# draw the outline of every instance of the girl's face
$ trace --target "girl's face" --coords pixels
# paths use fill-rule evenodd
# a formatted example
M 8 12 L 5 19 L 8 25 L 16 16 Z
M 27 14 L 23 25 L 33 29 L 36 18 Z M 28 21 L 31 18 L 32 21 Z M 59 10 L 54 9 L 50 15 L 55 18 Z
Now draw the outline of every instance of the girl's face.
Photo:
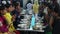
M 6 10 L 5 8 L 4 11 L 3 9 L 1 13 L 4 15 L 5 15 L 7 11 Z
M 21 9 L 20 4 L 19 4 L 16 9 L 18 10 L 19 13 Z
M 7 12 L 5 8 L 3 11 L 3 14 L 7 14 L 5 13 Z
M 7 7 L 7 11 L 11 12 L 12 10 L 12 4 L 8 9 Z

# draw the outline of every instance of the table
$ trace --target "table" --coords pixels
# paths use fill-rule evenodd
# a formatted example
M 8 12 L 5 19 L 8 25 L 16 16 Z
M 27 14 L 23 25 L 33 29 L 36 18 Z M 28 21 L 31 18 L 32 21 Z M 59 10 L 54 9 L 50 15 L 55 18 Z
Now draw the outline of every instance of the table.
M 45 34 L 44 30 L 35 30 L 23 29 L 16 29 L 22 33 L 20 34 Z
M 21 32 L 21 34 L 45 34 L 44 30 L 29 30 L 29 29 L 16 29 Z M 20 14 L 25 15 L 26 12 L 24 9 L 23 12 Z M 25 16 L 25 17 L 27 17 Z M 31 17 L 33 17 L 31 16 Z M 32 14 L 31 14 L 32 15 Z
M 29 31 L 21 31 L 20 30 L 21 34 L 45 34 L 45 32 L 41 32 Z

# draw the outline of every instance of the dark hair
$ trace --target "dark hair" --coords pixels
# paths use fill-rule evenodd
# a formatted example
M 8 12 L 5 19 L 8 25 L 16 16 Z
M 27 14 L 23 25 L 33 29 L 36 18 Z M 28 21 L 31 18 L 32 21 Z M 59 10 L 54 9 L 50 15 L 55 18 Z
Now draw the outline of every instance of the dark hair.
M 16 8 L 19 4 L 19 2 L 18 1 L 14 1 L 13 3 L 12 1 L 12 5 Z
M 30 0 L 26 3 L 32 3 Z
M 2 4 L 0 4 L 0 10 L 4 10 L 5 8 L 6 7 Z
M 54 11 L 56 14 L 57 12 L 60 17 L 60 7 L 59 6 L 55 6 Z
M 50 4 L 47 5 L 49 9 L 53 11 L 54 9 L 54 5 Z
M 52 12 L 58 13 L 60 16 L 60 7 L 59 9 L 60 6 L 59 5 L 51 4 L 52 5 L 48 5 L 48 8 L 52 10 Z
M 0 16 L 2 16 L 1 11 L 2 10 L 6 9 L 4 8 L 6 7 L 2 4 L 0 4 Z
M 6 2 L 6 8 L 9 8 L 12 4 L 7 1 Z
M 46 6 L 49 4 L 46 2 L 42 2 L 43 5 Z
M 6 8 L 9 8 L 12 4 L 7 3 L 6 6 Z

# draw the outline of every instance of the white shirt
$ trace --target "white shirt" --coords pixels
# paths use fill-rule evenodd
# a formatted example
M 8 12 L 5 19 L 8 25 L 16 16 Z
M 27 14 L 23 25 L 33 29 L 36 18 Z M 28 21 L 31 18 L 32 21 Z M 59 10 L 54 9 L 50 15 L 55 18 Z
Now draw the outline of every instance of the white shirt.
M 49 8 L 47 7 L 45 8 L 44 9 L 44 13 L 47 14 L 48 14 L 47 8 Z
M 27 4 L 27 9 L 30 9 L 28 10 L 32 9 L 32 6 L 34 6 L 30 3 Z
M 57 0 L 57 2 L 60 6 L 60 0 Z

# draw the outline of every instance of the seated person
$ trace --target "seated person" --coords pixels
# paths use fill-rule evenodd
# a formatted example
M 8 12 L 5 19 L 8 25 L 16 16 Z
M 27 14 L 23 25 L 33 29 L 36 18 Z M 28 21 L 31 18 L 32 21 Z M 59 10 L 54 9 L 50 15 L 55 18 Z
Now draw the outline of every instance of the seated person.
M 7 22 L 4 16 L 3 16 L 5 13 L 6 12 L 5 9 L 4 5 L 0 4 L 0 32 L 4 33 L 7 32 L 8 32 L 8 30 L 7 25 L 8 27 Z
M 12 4 L 8 2 L 7 2 L 6 6 L 5 4 L 6 10 L 7 11 L 5 15 L 4 15 L 8 23 L 8 27 L 10 32 L 16 31 L 15 30 L 15 29 L 13 25 L 13 20 L 11 15 L 10 14 L 11 10 L 12 12 Z
M 11 12 L 11 15 L 15 17 L 15 22 L 14 20 L 13 24 L 15 28 L 15 29 L 20 28 L 16 25 L 20 24 L 21 19 L 25 18 L 24 17 L 20 15 L 21 10 L 20 3 L 18 1 L 14 1 L 13 4 L 15 9 Z

